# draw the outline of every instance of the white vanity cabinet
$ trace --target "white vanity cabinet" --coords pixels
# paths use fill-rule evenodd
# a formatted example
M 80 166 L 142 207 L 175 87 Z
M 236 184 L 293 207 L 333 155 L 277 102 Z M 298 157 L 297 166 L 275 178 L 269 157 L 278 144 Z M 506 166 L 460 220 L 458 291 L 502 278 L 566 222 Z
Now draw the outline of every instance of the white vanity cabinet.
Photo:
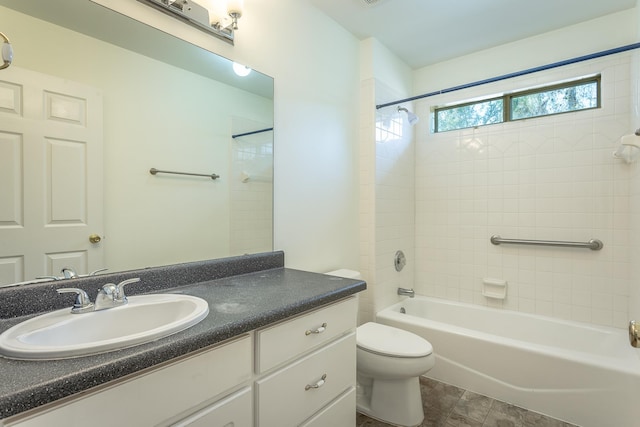
M 353 297 L 337 303 L 318 309 L 256 332 L 256 372 L 261 374 L 255 383 L 256 391 L 256 413 L 257 427 L 275 427 L 298 426 L 315 417 L 317 412 L 325 412 L 325 406 L 331 406 L 343 398 L 342 405 L 348 405 L 351 409 L 329 425 L 338 427 L 355 425 L 355 396 L 350 397 L 356 382 L 356 341 L 355 334 L 357 307 L 357 299 Z
M 355 426 L 356 328 L 357 298 L 353 296 L 241 336 L 229 341 L 79 394 L 1 421 L 0 426 L 13 427 L 91 426 L 96 427 L 128 426 L 219 427 L 351 427 Z
M 155 367 L 122 380 L 118 380 L 103 387 L 56 402 L 49 407 L 38 408 L 23 418 L 19 415 L 15 417 L 15 421 L 7 422 L 5 426 L 28 427 L 51 427 L 55 426 L 80 427 L 147 426 L 164 425 L 179 414 L 192 412 L 211 402 L 223 393 L 249 381 L 252 376 L 252 338 L 250 334 L 245 335 L 230 342 L 184 357 L 160 367 Z M 242 413 L 251 413 L 252 409 L 251 400 L 243 401 Z

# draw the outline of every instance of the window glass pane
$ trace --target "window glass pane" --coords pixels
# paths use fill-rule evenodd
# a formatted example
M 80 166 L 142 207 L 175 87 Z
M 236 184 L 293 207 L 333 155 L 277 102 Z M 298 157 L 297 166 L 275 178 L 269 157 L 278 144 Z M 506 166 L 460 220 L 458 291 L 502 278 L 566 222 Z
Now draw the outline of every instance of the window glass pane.
M 593 81 L 578 85 L 540 92 L 511 97 L 511 120 L 555 114 L 598 107 L 598 81 Z
M 440 132 L 484 125 L 503 122 L 503 99 L 494 99 L 466 105 L 436 110 L 436 132 Z

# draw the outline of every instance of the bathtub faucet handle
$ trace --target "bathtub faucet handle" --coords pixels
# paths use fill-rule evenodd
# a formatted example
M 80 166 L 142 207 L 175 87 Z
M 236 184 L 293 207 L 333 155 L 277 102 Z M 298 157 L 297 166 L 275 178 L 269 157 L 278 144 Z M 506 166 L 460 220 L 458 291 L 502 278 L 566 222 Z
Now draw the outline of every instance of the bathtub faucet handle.
M 410 289 L 399 287 L 397 291 L 397 294 L 403 296 L 408 296 L 411 298 L 415 297 L 415 292 L 412 288 Z

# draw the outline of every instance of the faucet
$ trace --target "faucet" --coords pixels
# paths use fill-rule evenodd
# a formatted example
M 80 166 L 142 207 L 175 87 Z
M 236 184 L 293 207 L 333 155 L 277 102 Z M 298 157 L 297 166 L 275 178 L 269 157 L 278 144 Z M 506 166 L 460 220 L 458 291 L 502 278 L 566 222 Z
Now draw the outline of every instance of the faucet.
M 76 293 L 76 298 L 74 304 L 71 310 L 73 314 L 83 313 L 91 311 L 94 311 L 94 305 L 85 291 L 81 289 L 77 288 L 61 288 L 56 290 L 59 294 L 66 293 Z
M 397 294 L 403 296 L 408 296 L 412 299 L 415 295 L 415 291 L 412 289 L 410 289 L 399 287 L 397 291 Z
M 63 267 L 61 271 L 62 274 L 64 279 L 76 278 L 78 276 L 74 269 L 70 267 Z
M 95 311 L 111 308 L 118 306 L 127 304 L 127 298 L 124 292 L 124 286 L 132 283 L 139 282 L 141 278 L 131 278 L 123 281 L 117 284 L 109 283 L 103 285 L 101 289 L 99 289 L 95 302 Z
M 105 284 L 99 289 L 94 305 L 91 301 L 88 295 L 84 290 L 77 288 L 63 288 L 57 289 L 58 294 L 69 293 L 76 293 L 76 298 L 70 313 L 76 314 L 102 310 L 111 308 L 127 304 L 127 298 L 124 292 L 124 286 L 131 283 L 139 282 L 141 278 L 131 278 L 123 281 L 117 284 L 109 283 Z

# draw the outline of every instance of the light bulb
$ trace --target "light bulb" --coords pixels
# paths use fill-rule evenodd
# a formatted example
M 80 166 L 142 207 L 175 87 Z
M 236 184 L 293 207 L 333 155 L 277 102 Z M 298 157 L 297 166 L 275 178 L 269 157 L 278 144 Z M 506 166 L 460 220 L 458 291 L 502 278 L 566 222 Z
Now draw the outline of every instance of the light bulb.
M 226 16 L 226 3 L 218 0 L 199 0 L 202 6 L 206 8 L 209 13 L 209 17 L 210 25 L 214 26 L 217 24 L 222 22 Z
M 227 8 L 227 12 L 229 15 L 233 14 L 237 14 L 238 17 L 242 16 L 242 14 L 244 10 L 244 1 L 242 0 L 228 0 Z
M 233 69 L 235 73 L 239 76 L 244 77 L 250 74 L 251 70 L 252 69 L 244 65 L 234 62 L 233 65 Z

